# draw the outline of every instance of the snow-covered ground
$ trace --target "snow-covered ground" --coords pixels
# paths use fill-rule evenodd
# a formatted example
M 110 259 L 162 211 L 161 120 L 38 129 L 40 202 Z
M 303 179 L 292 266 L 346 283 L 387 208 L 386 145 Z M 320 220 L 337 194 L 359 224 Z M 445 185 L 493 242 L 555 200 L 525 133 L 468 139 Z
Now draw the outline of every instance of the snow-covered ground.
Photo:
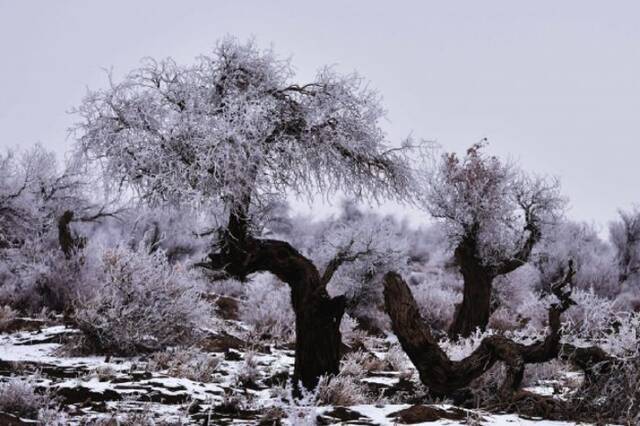
M 218 341 L 213 342 L 214 350 L 207 354 L 216 359 L 215 368 L 204 381 L 182 377 L 169 369 L 152 368 L 150 359 L 142 357 L 123 358 L 98 356 L 76 357 L 64 356 L 63 344 L 78 333 L 64 325 L 44 325 L 41 329 L 0 335 L 0 381 L 6 381 L 16 377 L 31 377 L 39 390 L 47 390 L 57 397 L 70 425 L 89 424 L 96 419 L 108 419 L 140 412 L 161 424 L 248 424 L 312 424 L 316 421 L 325 424 L 394 425 L 414 420 L 418 424 L 440 425 L 479 424 L 502 425 L 534 425 L 558 426 L 572 423 L 523 419 L 514 414 L 492 414 L 476 410 L 464 410 L 448 405 L 415 406 L 391 402 L 343 407 L 305 405 L 287 406 L 281 397 L 286 391 L 286 375 L 291 373 L 293 368 L 293 350 L 272 345 L 254 345 L 254 350 L 226 347 Z M 391 371 L 371 371 L 359 382 L 370 390 L 381 393 L 400 387 L 407 374 Z M 553 386 L 542 383 L 528 390 L 542 394 L 552 394 Z M 280 420 L 265 420 L 268 412 L 280 413 Z M 251 376 L 251 384 L 239 386 L 242 375 Z M 239 330 L 243 324 L 235 324 Z

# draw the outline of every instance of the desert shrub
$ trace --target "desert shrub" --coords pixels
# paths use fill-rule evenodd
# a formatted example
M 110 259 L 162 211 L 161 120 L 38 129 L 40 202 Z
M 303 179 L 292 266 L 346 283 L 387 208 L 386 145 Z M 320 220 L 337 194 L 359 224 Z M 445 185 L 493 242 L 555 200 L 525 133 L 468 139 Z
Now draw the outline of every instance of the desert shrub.
M 347 353 L 343 358 L 340 370 L 340 375 L 361 378 L 368 372 L 385 370 L 387 366 L 386 362 L 372 353 L 361 351 Z
M 365 356 L 366 354 L 360 351 L 355 352 L 351 352 L 345 355 L 341 360 L 340 373 L 347 376 L 352 376 L 357 378 L 361 378 L 365 376 L 367 370 L 364 365 L 365 361 Z
M 180 377 L 201 382 L 210 382 L 222 359 L 200 350 L 196 348 L 175 348 L 152 354 L 147 365 L 147 369 L 154 371 L 165 370 L 169 376 L 176 377 Z
M 78 303 L 74 319 L 86 339 L 86 343 L 90 348 L 101 352 L 126 355 L 154 351 L 170 346 L 189 343 L 198 335 L 200 330 L 211 318 L 211 309 L 202 298 L 203 285 L 197 276 L 177 265 L 171 266 L 161 250 L 150 254 L 144 251 L 118 247 L 104 250 L 91 273 L 97 290 L 94 295 Z
M 434 332 L 444 332 L 448 327 L 452 321 L 455 310 L 456 304 L 460 303 L 462 298 L 460 293 L 455 291 L 447 282 L 447 275 L 444 274 L 440 275 L 432 275 L 427 279 L 417 285 L 412 286 L 412 292 L 420 310 L 421 316 Z
M 260 372 L 258 368 L 257 360 L 253 351 L 247 351 L 244 355 L 244 359 L 241 365 L 238 370 L 236 378 L 237 382 L 244 387 L 251 387 L 255 386 L 260 377 Z
M 241 320 L 252 327 L 254 333 L 259 339 L 284 341 L 292 341 L 295 334 L 295 318 L 290 299 L 290 290 L 288 286 L 278 280 L 274 276 L 265 273 L 256 275 L 246 286 L 246 299 L 240 306 L 239 313 Z
M 615 308 L 615 301 L 597 295 L 593 290 L 586 290 L 576 289 L 571 297 L 577 304 L 563 314 L 563 325 L 566 334 L 582 339 L 597 340 L 607 334 L 611 333 L 612 327 L 617 320 L 618 311 Z
M 79 255 L 66 260 L 62 252 L 50 241 L 43 237 L 27 241 L 18 249 L 12 249 L 5 259 L 4 271 L 0 271 L 0 277 L 3 281 L 0 285 L 0 304 L 8 304 L 19 310 L 32 314 L 45 308 L 58 312 L 72 306 L 80 294 L 89 290 L 80 280 L 83 258 Z
M 640 424 L 640 356 L 636 349 L 635 354 L 621 359 L 618 366 L 605 374 L 598 374 L 595 380 L 587 383 L 571 396 L 570 403 L 576 417 L 591 421 L 597 420 L 632 425 Z
M 13 414 L 17 416 L 31 419 L 35 419 L 38 417 L 40 410 L 52 409 L 54 405 L 54 401 L 49 393 L 36 393 L 36 385 L 37 377 L 33 376 L 27 379 L 17 378 L 11 378 L 7 381 L 0 384 L 0 412 L 5 412 Z
M 229 297 L 238 298 L 246 297 L 247 291 L 247 287 L 246 283 L 241 282 L 237 280 L 229 278 L 230 279 L 221 279 L 215 280 L 213 288 L 216 294 Z
M 447 354 L 451 360 L 460 360 L 471 354 L 474 350 L 478 348 L 483 338 L 487 337 L 495 333 L 491 329 L 483 332 L 476 328 L 476 331 L 468 337 L 455 340 L 451 340 L 447 337 L 444 337 L 439 343 L 441 347 Z
M 11 322 L 18 317 L 18 313 L 8 305 L 3 305 L 5 306 L 0 306 L 0 333 L 4 332 Z
M 347 375 L 338 374 L 337 376 L 330 377 L 321 377 L 319 382 L 314 392 L 315 395 L 316 405 L 348 406 L 366 403 L 368 399 L 365 386 L 360 383 L 355 377 Z
M 405 373 L 410 367 L 412 365 L 408 357 L 399 344 L 392 344 L 389 348 L 385 354 L 384 360 L 387 364 L 390 369 L 397 372 Z
M 66 426 L 70 424 L 69 420 L 69 416 L 64 412 L 55 408 L 41 408 L 38 413 L 38 424 L 42 426 Z
M 340 324 L 340 332 L 344 343 L 353 347 L 364 347 L 367 335 L 367 332 L 359 328 L 358 321 L 347 314 L 344 314 L 342 320 Z

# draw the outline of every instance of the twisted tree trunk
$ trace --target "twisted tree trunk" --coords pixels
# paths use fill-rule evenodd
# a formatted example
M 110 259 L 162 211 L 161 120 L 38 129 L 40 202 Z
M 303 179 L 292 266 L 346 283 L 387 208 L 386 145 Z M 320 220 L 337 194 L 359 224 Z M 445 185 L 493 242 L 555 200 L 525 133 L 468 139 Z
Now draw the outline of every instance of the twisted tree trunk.
M 246 219 L 237 215 L 231 215 L 228 230 L 224 236 L 220 252 L 209 254 L 210 261 L 202 265 L 215 270 L 222 270 L 228 274 L 239 279 L 244 279 L 251 273 L 262 271 L 270 272 L 291 287 L 291 299 L 296 319 L 296 333 L 294 379 L 295 383 L 301 382 L 305 388 L 312 389 L 317 385 L 320 375 L 336 375 L 339 370 L 341 339 L 339 328 L 345 306 L 345 296 L 331 298 L 325 288 L 334 270 L 330 269 L 322 276 L 312 262 L 286 242 L 275 240 L 254 238 L 248 234 Z
M 470 385 L 472 381 L 490 370 L 496 362 L 503 362 L 507 369 L 506 376 L 499 390 L 500 399 L 518 407 L 531 403 L 531 399 L 540 397 L 519 390 L 522 380 L 526 364 L 546 362 L 558 357 L 572 362 L 584 370 L 587 375 L 594 374 L 594 364 L 612 364 L 612 358 L 598 348 L 580 348 L 560 344 L 560 318 L 562 313 L 574 303 L 570 298 L 570 291 L 564 292 L 564 287 L 569 284 L 574 274 L 572 264 L 563 281 L 555 286 L 553 290 L 560 302 L 551 306 L 548 313 L 550 331 L 545 339 L 529 345 L 522 345 L 502 336 L 494 335 L 483 339 L 478 348 L 466 358 L 458 361 L 450 360 L 433 337 L 428 326 L 422 321 L 417 304 L 404 280 L 397 273 L 391 272 L 384 277 L 384 292 L 385 306 L 391 320 L 393 331 L 397 336 L 403 349 L 418 370 L 421 381 L 427 386 L 434 396 L 449 397 Z M 554 400 L 547 403 L 552 404 L 562 404 Z

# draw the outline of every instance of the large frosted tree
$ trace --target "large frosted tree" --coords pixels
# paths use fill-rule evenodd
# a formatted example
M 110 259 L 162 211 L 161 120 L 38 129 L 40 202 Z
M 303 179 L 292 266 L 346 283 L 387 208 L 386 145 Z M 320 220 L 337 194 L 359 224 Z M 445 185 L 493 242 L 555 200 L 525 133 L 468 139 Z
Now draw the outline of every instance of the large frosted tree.
M 425 175 L 423 200 L 425 209 L 434 217 L 442 221 L 454 248 L 454 259 L 461 272 L 464 282 L 463 301 L 457 308 L 449 333 L 452 337 L 460 335 L 467 336 L 477 328 L 485 329 L 491 313 L 491 298 L 493 282 L 497 276 L 510 273 L 528 261 L 534 247 L 539 241 L 546 226 L 556 222 L 564 207 L 564 201 L 559 192 L 559 183 L 555 180 L 527 175 L 512 164 L 506 163 L 483 152 L 483 144 L 475 144 L 467 150 L 466 155 L 462 158 L 452 153 L 439 154 L 434 150 L 429 152 L 427 157 L 429 168 Z
M 199 57 L 193 65 L 182 66 L 169 59 L 160 61 L 150 59 L 119 82 L 112 82 L 107 89 L 90 92 L 77 111 L 81 119 L 76 129 L 80 151 L 87 159 L 101 163 L 106 176 L 120 187 L 131 187 L 141 200 L 151 203 L 186 203 L 206 206 L 214 204 L 226 212 L 217 244 L 202 265 L 240 279 L 259 271 L 271 272 L 291 287 L 297 334 L 294 379 L 309 387 L 316 385 L 319 375 L 338 373 L 340 339 L 339 326 L 344 309 L 344 297 L 331 298 L 326 291 L 327 284 L 341 263 L 354 258 L 358 254 L 339 252 L 323 273 L 311 262 L 286 242 L 259 238 L 255 225 L 256 211 L 287 194 L 333 197 L 338 190 L 357 199 L 385 197 L 408 198 L 410 177 L 402 148 L 388 148 L 378 121 L 384 116 L 379 97 L 358 75 L 339 75 L 329 68 L 323 68 L 312 82 L 296 83 L 292 66 L 269 51 L 261 51 L 251 42 L 243 44 L 229 38 L 220 43 L 211 55 Z

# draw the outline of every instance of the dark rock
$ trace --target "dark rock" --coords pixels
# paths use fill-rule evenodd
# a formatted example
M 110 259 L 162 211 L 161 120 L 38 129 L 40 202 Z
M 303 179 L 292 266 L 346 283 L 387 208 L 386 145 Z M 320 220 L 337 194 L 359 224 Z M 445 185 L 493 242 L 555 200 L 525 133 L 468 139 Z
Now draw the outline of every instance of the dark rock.
M 225 332 L 218 334 L 210 334 L 198 342 L 197 346 L 201 349 L 207 352 L 226 352 L 230 349 L 239 350 L 245 346 L 245 342 L 242 340 Z
M 354 421 L 363 419 L 367 419 L 369 418 L 356 411 L 347 408 L 341 407 L 336 407 L 331 411 L 324 414 L 324 415 L 332 418 L 333 419 L 337 419 L 343 422 Z
M 425 422 L 433 422 L 441 419 L 454 420 L 462 420 L 466 419 L 466 415 L 464 411 L 458 409 L 448 410 L 450 411 L 434 407 L 422 405 L 415 405 L 411 407 L 390 414 L 386 417 L 395 418 L 400 424 L 413 424 Z
M 114 390 L 107 389 L 102 392 L 95 391 L 89 388 L 82 386 L 77 386 L 72 388 L 66 387 L 61 387 L 57 389 L 57 395 L 63 400 L 65 404 L 90 403 L 95 402 L 114 401 L 118 401 L 122 399 L 122 396 Z

